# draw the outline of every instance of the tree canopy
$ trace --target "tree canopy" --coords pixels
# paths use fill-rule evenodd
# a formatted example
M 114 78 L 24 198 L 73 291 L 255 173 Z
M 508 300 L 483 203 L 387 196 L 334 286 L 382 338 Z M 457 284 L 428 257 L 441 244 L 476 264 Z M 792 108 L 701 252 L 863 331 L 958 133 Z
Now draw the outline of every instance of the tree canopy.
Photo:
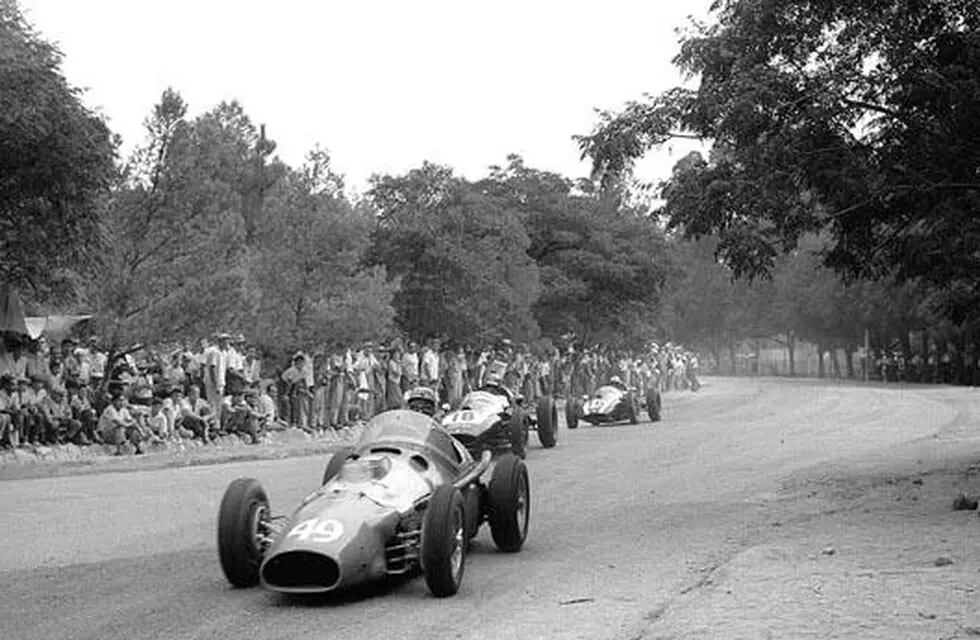
M 804 235 L 824 231 L 830 239 L 822 262 L 846 276 L 893 277 L 903 281 L 921 280 L 943 292 L 944 309 L 953 318 L 977 317 L 980 222 L 975 212 L 980 204 L 980 17 L 974 0 L 717 0 L 713 6 L 718 23 L 695 24 L 683 40 L 675 63 L 698 83 L 696 88 L 680 87 L 629 105 L 619 113 L 605 113 L 592 133 L 579 139 L 584 153 L 593 159 L 596 175 L 608 183 L 628 172 L 634 160 L 675 136 L 696 137 L 714 145 L 710 158 L 693 158 L 666 183 L 663 190 L 669 224 L 691 237 L 717 233 L 719 256 L 740 275 L 771 273 L 779 254 L 793 250 Z
M 65 269 L 78 263 L 97 236 L 99 198 L 108 190 L 114 176 L 115 144 L 104 120 L 82 104 L 81 91 L 67 83 L 61 71 L 61 53 L 26 24 L 14 0 L 0 0 L 0 281 L 29 289 L 41 295 L 62 293 L 67 281 Z

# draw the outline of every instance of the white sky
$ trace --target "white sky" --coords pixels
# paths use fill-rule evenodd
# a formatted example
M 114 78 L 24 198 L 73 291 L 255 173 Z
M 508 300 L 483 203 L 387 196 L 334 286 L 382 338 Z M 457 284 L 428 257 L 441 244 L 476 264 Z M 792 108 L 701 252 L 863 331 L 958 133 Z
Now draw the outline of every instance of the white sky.
M 489 164 L 503 164 L 506 154 L 516 151 L 532 167 L 555 171 L 573 178 L 589 174 L 570 136 L 589 132 L 596 120 L 593 107 L 614 109 L 624 102 L 677 85 L 682 80 L 670 61 L 678 50 L 676 28 L 686 24 L 686 16 L 706 17 L 710 0 L 496 1 L 436 0 L 276 0 L 20 0 L 28 18 L 45 37 L 58 43 L 65 55 L 64 70 L 70 82 L 87 89 L 86 102 L 107 116 L 127 151 L 142 138 L 142 122 L 167 86 L 177 88 L 196 115 L 223 100 L 238 99 L 256 123 L 265 123 L 280 157 L 297 165 L 316 142 L 330 149 L 334 168 L 347 176 L 348 184 L 361 191 L 371 173 L 401 173 L 428 160 L 449 165 L 472 180 L 485 175 Z M 694 146 L 679 142 L 642 162 L 638 177 L 651 181 L 667 176 L 674 162 Z

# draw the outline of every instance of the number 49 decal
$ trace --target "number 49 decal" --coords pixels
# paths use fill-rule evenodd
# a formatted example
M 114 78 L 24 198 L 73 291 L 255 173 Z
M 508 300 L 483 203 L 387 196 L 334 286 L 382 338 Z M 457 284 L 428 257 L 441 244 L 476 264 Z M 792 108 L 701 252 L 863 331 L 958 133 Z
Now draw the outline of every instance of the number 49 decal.
M 303 521 L 291 529 L 286 538 L 297 536 L 302 541 L 310 541 L 318 543 L 329 543 L 337 540 L 343 535 L 344 529 L 342 523 L 335 519 L 326 519 L 312 518 Z

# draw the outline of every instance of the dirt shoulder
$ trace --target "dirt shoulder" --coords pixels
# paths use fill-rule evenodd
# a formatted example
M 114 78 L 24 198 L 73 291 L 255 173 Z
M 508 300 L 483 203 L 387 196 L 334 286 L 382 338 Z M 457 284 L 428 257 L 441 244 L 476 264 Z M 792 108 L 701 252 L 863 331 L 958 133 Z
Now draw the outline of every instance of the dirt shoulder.
M 953 502 L 959 493 L 980 496 L 980 390 L 938 388 L 917 392 L 952 406 L 956 417 L 940 426 L 935 434 L 851 460 L 807 468 L 786 478 L 778 494 L 758 497 L 770 518 L 745 534 L 744 541 L 728 557 L 711 566 L 663 606 L 633 638 L 808 638 L 980 638 L 980 519 L 976 510 L 953 510 Z
M 236 436 L 222 436 L 216 444 L 206 445 L 196 440 L 186 440 L 179 443 L 170 442 L 144 454 L 116 456 L 112 455 L 111 448 L 95 445 L 79 447 L 73 444 L 0 451 L 0 481 L 115 472 L 131 472 L 176 467 L 209 465 L 243 461 L 277 459 L 324 454 L 355 441 L 360 432 L 359 426 L 335 432 L 313 435 L 297 429 L 289 429 L 268 433 L 258 445 L 247 444 Z

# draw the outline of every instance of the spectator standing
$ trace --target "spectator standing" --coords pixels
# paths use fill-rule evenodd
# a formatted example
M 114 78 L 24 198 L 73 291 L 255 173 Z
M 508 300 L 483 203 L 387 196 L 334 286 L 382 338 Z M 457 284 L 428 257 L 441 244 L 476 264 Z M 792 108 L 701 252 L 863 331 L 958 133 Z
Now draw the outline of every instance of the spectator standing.
M 401 368 L 402 372 L 401 383 L 401 389 L 403 394 L 419 384 L 420 376 L 420 360 L 418 350 L 418 346 L 416 342 L 409 342 L 408 347 L 402 357 Z
M 402 351 L 399 345 L 396 343 L 391 347 L 387 361 L 385 396 L 385 408 L 390 410 L 400 408 L 403 400 L 403 372 L 402 368 L 403 364 L 403 356 Z
M 382 348 L 376 351 L 372 348 L 370 351 L 371 371 L 372 377 L 371 383 L 372 395 L 371 401 L 372 407 L 372 416 L 384 411 L 386 402 L 387 370 L 387 361 L 389 354 Z
M 435 391 L 438 387 L 440 381 L 439 356 L 437 351 L 438 347 L 438 342 L 434 339 L 429 339 L 424 347 L 420 357 L 420 384 L 429 387 Z
M 208 346 L 204 352 L 205 369 L 204 374 L 206 399 L 211 406 L 211 412 L 217 425 L 220 425 L 226 380 L 229 347 L 231 336 L 226 333 L 221 333 L 216 336 L 217 344 Z
M 447 400 L 452 409 L 457 409 L 462 401 L 464 386 L 464 378 L 466 370 L 466 358 L 464 348 L 461 346 L 454 351 L 447 351 L 447 380 L 448 384 L 447 395 Z
M 308 430 L 308 412 L 311 393 L 312 381 L 306 367 L 306 356 L 301 352 L 297 352 L 293 357 L 291 366 L 284 371 L 281 377 L 286 384 L 286 394 L 289 400 L 289 425 L 305 430 Z

